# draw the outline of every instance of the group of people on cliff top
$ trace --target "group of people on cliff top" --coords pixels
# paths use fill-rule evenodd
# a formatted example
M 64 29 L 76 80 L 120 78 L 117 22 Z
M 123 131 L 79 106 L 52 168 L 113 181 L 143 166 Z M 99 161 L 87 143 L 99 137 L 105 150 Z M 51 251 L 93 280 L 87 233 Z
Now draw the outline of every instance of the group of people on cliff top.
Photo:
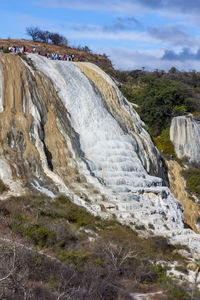
M 76 56 L 73 54 L 58 54 L 54 52 L 55 53 L 44 53 L 34 47 L 31 51 L 27 49 L 26 48 L 25 46 L 19 47 L 11 46 L 13 47 L 8 47 L 9 53 L 18 54 L 24 54 L 33 53 L 33 54 L 45 56 L 46 58 L 54 60 L 72 61 L 83 61 L 83 57 L 81 56 Z M 3 46 L 0 50 L 0 53 L 4 51 Z

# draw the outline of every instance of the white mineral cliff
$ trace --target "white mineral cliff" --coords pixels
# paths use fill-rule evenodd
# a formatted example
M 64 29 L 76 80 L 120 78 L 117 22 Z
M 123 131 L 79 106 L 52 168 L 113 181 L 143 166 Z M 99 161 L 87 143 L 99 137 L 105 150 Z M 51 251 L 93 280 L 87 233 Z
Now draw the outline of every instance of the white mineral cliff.
M 96 66 L 86 63 L 78 63 L 48 60 L 44 57 L 33 55 L 28 55 L 28 64 L 18 57 L 10 55 L 0 55 L 0 146 L 0 178 L 9 185 L 11 190 L 21 194 L 22 187 L 38 190 L 52 197 L 61 192 L 67 194 L 75 203 L 83 205 L 92 213 L 104 217 L 115 215 L 118 220 L 134 228 L 138 225 L 150 226 L 155 233 L 169 236 L 172 241 L 188 245 L 194 253 L 200 254 L 199 246 L 200 236 L 188 229 L 184 229 L 182 209 L 180 204 L 173 196 L 168 188 L 162 185 L 162 164 L 157 150 L 154 146 L 139 117 L 132 107 L 122 95 L 112 80 Z
M 178 157 L 181 158 L 186 157 L 190 159 L 191 161 L 200 162 L 200 125 L 191 117 L 180 116 L 172 119 L 170 130 L 170 138 L 172 142 L 174 145 L 175 151 Z

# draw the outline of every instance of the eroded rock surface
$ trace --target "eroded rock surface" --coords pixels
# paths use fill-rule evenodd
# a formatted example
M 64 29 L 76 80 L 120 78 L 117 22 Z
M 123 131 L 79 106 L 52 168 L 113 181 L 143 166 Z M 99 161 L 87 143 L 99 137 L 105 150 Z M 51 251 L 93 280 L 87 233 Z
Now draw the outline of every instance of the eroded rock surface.
M 199 217 L 199 205 L 194 202 L 190 200 L 185 190 L 185 182 L 182 176 L 181 175 L 182 168 L 176 161 L 170 160 L 171 161 L 167 161 L 168 171 L 169 169 L 170 189 L 171 191 L 177 200 L 179 200 L 184 209 L 183 216 L 184 214 L 184 220 L 195 232 L 199 233 L 199 229 L 196 223 L 196 221 Z

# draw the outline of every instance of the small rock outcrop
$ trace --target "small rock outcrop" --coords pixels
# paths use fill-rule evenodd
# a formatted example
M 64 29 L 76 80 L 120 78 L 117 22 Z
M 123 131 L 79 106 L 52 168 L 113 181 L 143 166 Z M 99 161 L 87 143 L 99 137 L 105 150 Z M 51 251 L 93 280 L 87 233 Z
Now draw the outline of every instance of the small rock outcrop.
M 181 158 L 186 157 L 191 161 L 200 162 L 200 124 L 193 119 L 192 116 L 180 116 L 173 118 L 171 122 L 170 133 L 170 138 L 172 142 L 174 145 L 175 151 L 178 157 L 178 158 L 183 159 Z

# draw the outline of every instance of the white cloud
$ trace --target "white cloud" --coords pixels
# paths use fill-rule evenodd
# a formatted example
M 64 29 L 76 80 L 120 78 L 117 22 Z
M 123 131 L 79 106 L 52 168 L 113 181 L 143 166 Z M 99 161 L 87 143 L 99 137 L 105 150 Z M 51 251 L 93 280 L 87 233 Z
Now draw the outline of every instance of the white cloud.
M 198 35 L 195 36 L 188 33 L 187 34 L 186 27 L 183 25 L 170 25 L 163 27 L 153 26 L 149 28 L 149 32 L 151 36 L 157 39 L 157 41 L 164 42 L 169 45 L 173 46 L 190 47 L 199 47 L 200 43 L 200 36 Z
M 183 26 L 172 25 L 168 26 L 162 28 L 157 26 L 151 27 L 145 31 L 135 30 L 136 29 L 122 30 L 116 30 L 116 28 L 109 27 L 108 26 L 109 30 L 105 30 L 105 25 L 99 26 L 94 25 L 90 24 L 73 24 L 70 30 L 64 34 L 70 38 L 74 39 L 97 40 L 105 40 L 124 41 L 132 43 L 135 42 L 135 46 L 139 43 L 150 47 L 161 47 L 170 49 L 173 47 L 174 50 L 180 50 L 184 47 L 190 47 L 191 51 L 195 51 L 199 48 L 200 42 L 200 36 L 195 36 L 191 35 L 185 31 L 185 27 Z
M 191 17 L 191 15 L 198 15 L 200 11 L 200 0 L 181 0 L 183 1 L 177 0 L 163 0 L 165 1 L 157 0 L 94 0 L 72 0 L 74 1 L 68 0 L 33 0 L 35 4 L 46 7 L 59 8 L 64 8 L 76 10 L 94 10 L 109 11 L 125 13 L 130 14 L 136 11 L 151 12 L 174 16 L 175 18 L 184 16 Z
M 146 70 L 150 70 L 152 71 L 156 69 L 168 71 L 172 66 L 176 67 L 177 69 L 186 71 L 196 69 L 194 70 L 200 71 L 200 61 L 196 60 L 190 60 L 186 62 L 165 60 L 161 60 L 165 50 L 164 49 L 160 49 L 153 51 L 144 51 L 130 50 L 123 48 L 104 49 L 100 49 L 101 53 L 105 52 L 109 55 L 115 68 L 123 70 L 127 70 L 142 69 L 144 66 Z
M 71 30 L 67 32 L 67 36 L 70 38 L 85 39 L 92 39 L 99 40 L 97 39 L 116 40 L 138 41 L 147 42 L 151 42 L 149 43 L 157 42 L 157 39 L 154 38 L 150 36 L 148 32 L 142 31 L 144 32 L 134 31 L 120 31 L 116 33 L 116 32 L 105 31 L 102 26 L 86 25 L 80 25 L 80 27 L 77 23 L 76 26 L 77 30 L 73 30 L 74 25 Z M 79 30 L 77 29 L 80 28 Z

